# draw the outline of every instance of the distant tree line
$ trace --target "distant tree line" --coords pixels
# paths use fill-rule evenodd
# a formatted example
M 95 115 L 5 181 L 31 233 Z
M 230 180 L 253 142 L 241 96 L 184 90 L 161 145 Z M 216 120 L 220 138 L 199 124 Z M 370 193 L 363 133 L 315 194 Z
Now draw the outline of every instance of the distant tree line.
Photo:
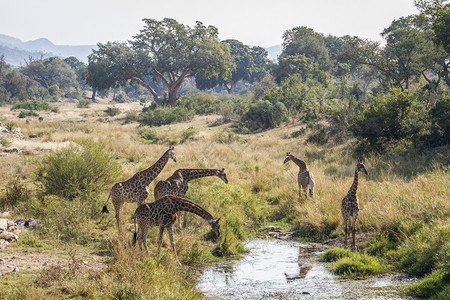
M 450 34 L 450 5 L 441 0 L 418 0 L 414 2 L 419 11 L 417 15 L 406 16 L 392 21 L 391 25 L 382 31 L 383 44 L 353 36 L 326 36 L 306 27 L 294 27 L 283 34 L 283 49 L 276 62 L 269 60 L 266 51 L 260 47 L 251 47 L 233 39 L 219 41 L 217 28 L 198 22 L 192 28 L 167 17 L 162 20 L 144 19 L 144 28 L 129 41 L 100 43 L 89 57 L 87 65 L 72 57 L 62 59 L 55 57 L 28 61 L 24 67 L 15 69 L 7 65 L 0 56 L 0 104 L 11 104 L 29 100 L 54 101 L 65 98 L 80 99 L 89 97 L 96 102 L 96 95 L 104 97 L 112 92 L 114 101 L 121 102 L 138 100 L 149 104 L 138 114 L 127 119 L 145 125 L 156 126 L 188 119 L 197 114 L 221 114 L 224 121 L 232 121 L 236 130 L 243 132 L 253 132 L 273 128 L 288 120 L 303 120 L 313 132 L 310 141 L 321 143 L 334 139 L 338 141 L 352 136 L 358 138 L 360 150 L 382 152 L 399 144 L 430 147 L 449 144 Z

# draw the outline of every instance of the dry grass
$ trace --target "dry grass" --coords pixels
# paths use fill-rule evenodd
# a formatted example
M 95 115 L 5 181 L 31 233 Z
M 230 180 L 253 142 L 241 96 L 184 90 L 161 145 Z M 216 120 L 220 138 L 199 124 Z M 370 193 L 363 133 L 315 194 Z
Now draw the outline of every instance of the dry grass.
M 114 118 L 108 117 L 102 112 L 111 104 L 93 104 L 87 109 L 76 108 L 75 102 L 60 105 L 59 113 L 46 113 L 43 122 L 32 120 L 31 124 L 15 117 L 19 112 L 11 112 L 8 107 L 0 107 L 1 121 L 14 121 L 24 134 L 25 139 L 12 141 L 12 145 L 22 149 L 23 153 L 0 157 L 0 198 L 2 188 L 14 177 L 18 177 L 26 183 L 30 190 L 37 189 L 34 185 L 34 163 L 48 153 L 82 139 L 88 139 L 100 142 L 120 161 L 123 171 L 116 182 L 127 179 L 136 172 L 153 164 L 173 142 L 177 156 L 177 162 L 169 161 L 165 168 L 149 188 L 152 192 L 157 181 L 169 177 L 177 168 L 225 168 L 229 182 L 228 186 L 214 178 L 200 179 L 192 183 L 186 198 L 194 199 L 203 205 L 216 217 L 224 217 L 224 223 L 238 216 L 244 224 L 254 226 L 255 220 L 262 216 L 271 221 L 300 229 L 304 234 L 330 236 L 342 233 L 340 205 L 352 183 L 356 160 L 351 156 L 348 144 L 321 147 L 305 143 L 306 136 L 289 138 L 290 134 L 304 125 L 294 123 L 255 135 L 239 135 L 232 132 L 228 124 L 214 127 L 209 127 L 219 116 L 195 117 L 192 122 L 174 124 L 155 128 L 163 144 L 149 144 L 141 141 L 136 131 L 137 124 L 122 124 L 122 119 L 126 110 L 140 109 L 139 104 L 116 104 L 123 113 Z M 358 194 L 361 209 L 358 221 L 358 232 L 375 232 L 399 216 L 429 220 L 438 219 L 448 224 L 450 208 L 449 175 L 448 166 L 438 163 L 423 167 L 420 172 L 408 177 L 396 172 L 396 162 L 384 161 L 377 157 L 368 157 L 364 160 L 370 176 L 360 175 Z M 108 291 L 100 297 L 110 298 L 137 295 L 172 298 L 199 298 L 199 294 L 190 287 L 194 276 L 185 269 L 179 269 L 173 262 L 172 252 L 166 250 L 168 243 L 165 235 L 161 267 L 157 267 L 152 259 L 144 258 L 132 248 L 115 240 L 116 232 L 111 214 L 96 229 L 96 233 L 112 243 L 113 259 L 107 272 L 94 274 L 83 274 L 63 284 L 69 295 L 92 297 L 101 296 L 93 290 Z M 188 227 L 174 238 L 179 256 L 187 260 L 191 251 L 200 251 L 201 247 L 212 248 L 214 244 L 200 240 L 200 236 L 209 231 L 209 225 L 198 217 L 187 217 Z M 282 164 L 287 151 L 306 161 L 315 176 L 316 182 L 314 198 L 299 199 L 297 181 L 298 168 L 294 163 Z M 124 210 L 128 238 L 133 230 L 132 216 L 136 208 L 135 204 L 126 204 Z M 193 138 L 180 143 L 183 131 L 192 126 L 198 131 Z M 148 244 L 151 254 L 155 254 L 156 229 L 150 229 Z M 110 190 L 105 190 L 103 196 L 105 201 Z M 33 133 L 37 138 L 28 138 Z M 34 295 L 43 295 L 40 290 Z M 151 191 L 149 201 L 154 198 Z M 173 285 L 169 292 L 167 285 Z M 175 274 L 171 278 L 165 274 Z

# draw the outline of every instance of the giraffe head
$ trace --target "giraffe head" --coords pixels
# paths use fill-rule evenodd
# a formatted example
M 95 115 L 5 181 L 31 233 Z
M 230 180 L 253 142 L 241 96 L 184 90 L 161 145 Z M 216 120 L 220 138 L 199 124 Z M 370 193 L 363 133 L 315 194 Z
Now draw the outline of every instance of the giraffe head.
M 176 151 L 175 153 L 174 148 L 175 147 L 171 146 L 168 151 L 169 158 L 173 159 L 174 161 L 175 163 L 176 161 Z
M 221 170 L 217 170 L 217 172 L 216 176 L 220 178 L 222 180 L 223 180 L 227 185 L 228 181 L 226 174 L 224 170 L 224 168 Z
M 219 222 L 220 218 L 216 220 L 214 219 L 212 219 L 208 221 L 211 227 L 215 233 L 218 238 L 220 235 L 220 227 Z
M 367 176 L 368 174 L 368 173 L 365 167 L 364 163 L 362 159 L 358 159 L 358 164 L 357 162 L 356 168 L 358 172 L 362 172 L 366 174 Z
M 294 156 L 291 154 L 289 153 L 291 152 L 287 152 L 284 162 L 285 163 L 286 163 L 291 160 Z

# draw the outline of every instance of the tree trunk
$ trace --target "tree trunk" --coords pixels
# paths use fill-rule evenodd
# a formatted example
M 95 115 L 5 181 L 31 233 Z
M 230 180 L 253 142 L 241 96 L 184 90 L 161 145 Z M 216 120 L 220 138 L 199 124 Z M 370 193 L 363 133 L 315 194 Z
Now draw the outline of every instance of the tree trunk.
M 141 79 L 136 77 L 132 77 L 130 80 L 144 87 L 145 88 L 152 94 L 153 98 L 153 99 L 158 105 L 161 104 L 160 101 L 159 97 L 155 90 L 150 86 L 147 84 Z
M 97 90 L 96 88 L 93 88 L 92 95 L 91 99 L 93 100 L 91 101 L 95 103 L 96 101 L 96 97 L 95 99 Z

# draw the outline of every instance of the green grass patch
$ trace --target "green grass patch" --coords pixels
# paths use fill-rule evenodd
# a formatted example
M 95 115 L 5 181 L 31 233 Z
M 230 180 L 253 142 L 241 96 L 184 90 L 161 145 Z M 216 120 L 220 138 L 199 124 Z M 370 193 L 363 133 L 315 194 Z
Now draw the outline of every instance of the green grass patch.
M 342 258 L 333 263 L 332 272 L 337 275 L 343 278 L 364 278 L 370 276 L 381 274 L 385 273 L 390 270 L 390 266 L 384 265 L 376 258 L 365 254 L 355 253 L 351 256 Z
M 348 249 L 338 248 L 330 248 L 332 249 L 327 249 L 324 253 L 319 256 L 319 261 L 324 262 L 334 262 L 343 258 L 352 256 L 355 254 Z
M 450 299 L 450 274 L 448 271 L 441 269 L 434 271 L 428 275 L 423 279 L 407 287 L 408 294 L 414 297 L 424 298 L 441 299 Z

